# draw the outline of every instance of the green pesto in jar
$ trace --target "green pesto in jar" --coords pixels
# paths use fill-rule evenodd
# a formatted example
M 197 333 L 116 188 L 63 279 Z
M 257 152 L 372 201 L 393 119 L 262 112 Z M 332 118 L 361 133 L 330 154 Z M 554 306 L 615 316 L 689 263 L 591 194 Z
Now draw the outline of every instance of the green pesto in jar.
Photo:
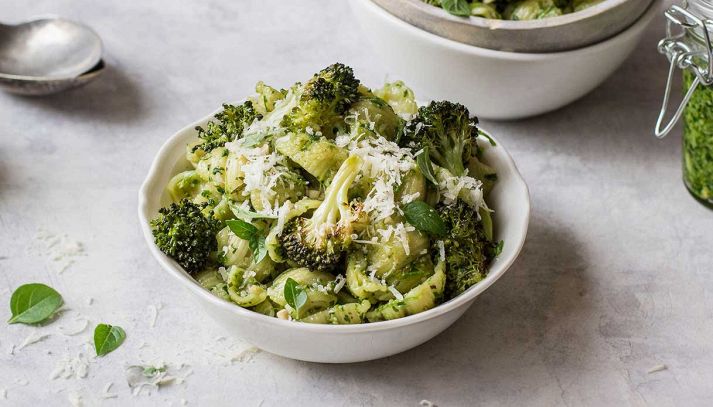
M 690 193 L 706 205 L 713 207 L 713 86 L 698 85 L 684 111 L 683 152 L 683 179 Z M 689 89 L 695 77 L 694 73 L 689 70 L 683 70 L 684 91 Z

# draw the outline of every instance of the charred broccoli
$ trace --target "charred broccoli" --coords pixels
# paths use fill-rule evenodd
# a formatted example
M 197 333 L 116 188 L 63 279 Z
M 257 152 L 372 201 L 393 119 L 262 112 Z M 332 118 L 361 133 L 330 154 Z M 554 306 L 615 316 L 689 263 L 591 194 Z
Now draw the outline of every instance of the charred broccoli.
M 279 238 L 282 247 L 287 258 L 302 266 L 319 271 L 328 271 L 334 268 L 341 258 L 343 252 L 351 242 L 352 228 L 352 219 L 348 196 L 349 188 L 361 168 L 362 160 L 357 156 L 350 156 L 342 164 L 325 193 L 324 200 L 314 212 L 311 218 L 299 217 L 292 219 L 286 226 Z
M 446 272 L 447 276 L 445 293 L 448 300 L 460 294 L 468 288 L 482 280 L 487 274 L 488 266 L 499 250 L 499 244 L 488 239 L 483 222 L 478 219 L 477 211 L 463 201 L 459 200 L 449 205 L 439 205 L 436 209 L 447 227 L 447 235 L 441 240 L 445 252 Z M 439 241 L 433 241 L 432 253 L 439 253 L 441 249 Z
M 467 108 L 461 104 L 445 101 L 433 101 L 429 105 L 419 108 L 417 116 L 407 125 L 402 136 L 399 141 L 400 145 L 412 148 L 415 152 L 427 146 L 432 162 L 448 170 L 452 174 L 458 177 L 465 174 L 465 164 L 477 148 L 477 141 L 478 131 L 477 127 L 478 119 L 470 116 Z
M 219 229 L 219 222 L 210 216 L 203 216 L 202 207 L 184 199 L 178 203 L 174 203 L 169 206 L 159 210 L 159 215 L 150 222 L 155 242 L 159 249 L 175 260 L 190 274 L 194 274 L 202 270 L 206 265 L 212 252 L 217 250 L 216 234 Z
M 352 68 L 339 63 L 331 65 L 317 73 L 305 84 L 297 106 L 289 113 L 283 117 L 281 125 L 295 132 L 304 132 L 329 136 L 335 133 L 333 127 L 342 120 L 340 116 L 344 114 L 351 104 L 358 99 L 359 80 L 355 78 Z
M 201 149 L 205 152 L 209 152 L 218 147 L 222 147 L 228 142 L 232 141 L 240 137 L 244 129 L 248 127 L 255 119 L 260 119 L 261 115 L 256 112 L 251 101 L 247 101 L 240 105 L 223 104 L 223 110 L 214 116 L 218 120 L 208 122 L 205 128 L 197 125 L 198 136 L 201 142 L 193 147 L 193 153 Z

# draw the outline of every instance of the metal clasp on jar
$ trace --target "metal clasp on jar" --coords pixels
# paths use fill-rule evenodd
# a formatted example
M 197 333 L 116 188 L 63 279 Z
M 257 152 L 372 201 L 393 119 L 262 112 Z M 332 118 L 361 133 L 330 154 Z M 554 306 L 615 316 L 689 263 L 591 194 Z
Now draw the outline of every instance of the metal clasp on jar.
M 673 4 L 664 14 L 667 19 L 666 37 L 659 42 L 658 47 L 659 52 L 667 56 L 670 62 L 668 77 L 661 109 L 655 128 L 655 135 L 659 138 L 665 137 L 680 118 L 683 111 L 698 85 L 702 84 L 707 86 L 713 84 L 713 51 L 710 36 L 708 29 L 713 27 L 713 21 L 709 19 L 701 19 L 686 9 Z M 672 79 L 676 67 L 683 69 L 689 69 L 695 74 L 695 78 L 670 121 L 662 129 L 662 124 L 667 113 L 672 85 Z M 701 41 L 689 40 L 698 36 Z M 678 32 L 674 33 L 674 28 L 681 28 Z

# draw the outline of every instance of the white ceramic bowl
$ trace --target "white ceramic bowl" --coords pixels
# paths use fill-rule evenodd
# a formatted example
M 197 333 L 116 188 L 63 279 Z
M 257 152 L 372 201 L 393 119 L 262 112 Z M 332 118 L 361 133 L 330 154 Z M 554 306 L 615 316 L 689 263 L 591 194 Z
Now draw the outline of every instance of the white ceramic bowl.
M 197 138 L 195 126 L 204 126 L 214 115 L 210 115 L 184 128 L 167 140 L 158 153 L 140 190 L 138 210 L 141 227 L 151 252 L 165 271 L 191 292 L 207 313 L 230 332 L 261 349 L 285 357 L 307 361 L 337 363 L 365 361 L 389 356 L 412 348 L 430 339 L 447 328 L 468 309 L 476 297 L 502 276 L 515 260 L 524 242 L 528 226 L 530 206 L 528 189 L 509 154 L 499 142 L 496 147 L 486 146 L 485 160 L 497 170 L 498 180 L 488 199 L 490 205 L 495 211 L 494 223 L 495 237 L 505 241 L 502 253 L 492 264 L 487 278 L 458 297 L 422 313 L 395 320 L 357 325 L 320 325 L 292 322 L 270 317 L 245 309 L 216 297 L 203 288 L 175 262 L 159 250 L 154 243 L 149 221 L 157 215 L 160 208 L 171 203 L 165 188 L 173 174 L 191 167 L 185 157 L 186 145 Z
M 642 17 L 626 30 L 600 43 L 569 51 L 549 53 L 524 53 L 497 51 L 468 45 L 441 37 L 418 28 L 394 16 L 369 0 L 351 0 L 350 4 L 366 35 L 390 71 L 411 86 L 419 98 L 429 100 L 447 99 L 461 102 L 480 118 L 503 120 L 523 118 L 555 110 L 581 97 L 599 85 L 617 69 L 636 47 L 646 27 L 659 10 L 658 2 L 654 2 Z

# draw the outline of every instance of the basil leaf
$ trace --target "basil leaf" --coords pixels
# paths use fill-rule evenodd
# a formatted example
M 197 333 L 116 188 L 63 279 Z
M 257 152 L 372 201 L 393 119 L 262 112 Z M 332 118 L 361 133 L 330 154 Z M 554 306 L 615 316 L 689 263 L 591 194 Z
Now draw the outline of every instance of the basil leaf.
M 501 240 L 495 246 L 492 250 L 492 257 L 496 257 L 500 255 L 502 253 L 504 246 L 504 242 L 505 241 Z
M 469 4 L 467 0 L 441 0 L 441 7 L 449 13 L 456 16 L 467 17 L 471 15 L 471 9 Z
M 46 285 L 39 283 L 32 283 L 23 285 L 17 288 L 11 297 L 10 305 L 12 317 L 7 321 L 11 324 L 17 323 L 30 324 L 35 324 L 44 321 L 53 315 L 60 307 L 63 303 L 61 295 L 54 289 Z
M 94 344 L 97 356 L 103 356 L 117 349 L 124 341 L 126 337 L 125 331 L 121 327 L 104 324 L 100 324 L 96 326 L 94 333 Z
M 447 228 L 445 224 L 436 210 L 426 203 L 420 200 L 416 200 L 406 204 L 403 208 L 404 215 L 407 221 L 420 231 L 436 236 L 442 236 L 446 234 Z
M 238 206 L 231 202 L 229 206 L 231 210 L 236 217 L 240 219 L 248 222 L 254 219 L 277 219 L 277 216 L 271 215 L 262 214 L 248 210 Z
M 253 253 L 254 262 L 255 264 L 259 263 L 264 259 L 267 254 L 267 250 L 266 246 L 265 241 L 266 240 L 264 236 L 257 236 L 250 241 L 250 246 Z
M 307 294 L 305 290 L 294 280 L 292 278 L 288 278 L 285 284 L 284 289 L 284 294 L 286 302 L 297 311 L 299 316 L 299 310 L 306 304 L 307 300 Z
M 422 151 L 416 158 L 416 162 L 420 171 L 424 177 L 435 185 L 439 185 L 437 181 L 434 174 L 428 147 L 426 145 Z
M 240 238 L 244 240 L 251 241 L 257 235 L 258 231 L 256 227 L 249 223 L 239 219 L 235 219 L 226 221 L 226 224 L 232 232 Z

